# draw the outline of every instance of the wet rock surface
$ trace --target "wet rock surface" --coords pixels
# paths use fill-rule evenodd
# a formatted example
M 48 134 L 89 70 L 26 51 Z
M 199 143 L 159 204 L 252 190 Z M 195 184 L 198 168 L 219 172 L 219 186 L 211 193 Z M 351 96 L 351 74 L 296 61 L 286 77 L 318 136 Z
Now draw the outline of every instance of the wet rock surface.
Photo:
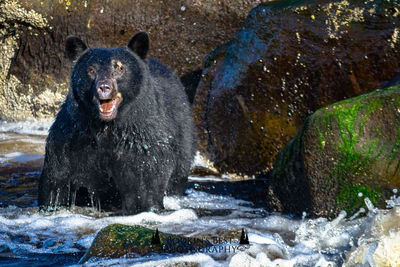
M 29 117 L 46 117 L 53 116 L 64 99 L 64 94 L 66 91 L 66 84 L 54 84 L 47 74 L 41 73 L 42 69 L 35 65 L 30 65 L 23 61 L 24 68 L 23 72 L 26 77 L 30 76 L 32 81 L 28 82 L 12 71 L 18 57 L 18 53 L 25 53 L 32 56 L 33 51 L 42 49 L 43 47 L 34 48 L 30 46 L 23 46 L 21 40 L 42 38 L 50 33 L 50 27 L 46 18 L 33 10 L 29 11 L 21 6 L 18 2 L 5 0 L 0 2 L 0 91 L 0 119 L 19 120 Z M 38 57 L 47 62 L 49 60 L 43 50 Z
M 304 211 L 313 216 L 336 216 L 341 210 L 345 210 L 349 216 L 355 213 L 361 208 L 365 208 L 364 198 L 368 198 L 375 207 L 386 207 L 385 200 L 390 198 L 393 194 L 393 189 L 400 188 L 400 156 L 399 152 L 400 134 L 400 86 L 396 86 L 339 102 L 319 110 L 309 117 L 299 133 L 279 155 L 272 171 L 272 198 L 277 200 L 275 209 L 285 212 L 300 214 Z
M 187 253 L 202 248 L 207 247 L 212 245 L 209 241 L 195 238 L 189 238 L 182 236 L 160 232 L 139 225 L 131 226 L 119 224 L 112 224 L 101 230 L 97 235 L 88 251 L 81 260 L 80 263 L 84 263 L 92 257 L 109 257 L 118 258 L 124 256 L 133 258 L 151 253 Z
M 149 56 L 164 62 L 181 76 L 201 68 L 205 56 L 216 47 L 230 39 L 246 17 L 249 10 L 261 2 L 260 0 L 240 1 L 223 0 L 191 1 L 137 1 L 133 2 L 120 0 L 111 2 L 97 1 L 21 1 L 5 0 L 0 3 L 0 21 L 3 25 L 0 29 L 0 43 L 2 47 L 0 59 L 1 80 L 0 119 L 21 120 L 33 117 L 53 117 L 63 101 L 68 87 L 67 81 L 69 73 L 64 51 L 65 38 L 69 35 L 78 35 L 91 47 L 112 47 L 125 45 L 136 32 L 143 30 L 150 33 L 152 52 Z
M 212 52 L 206 60 L 206 66 L 196 94 L 195 103 L 196 122 L 199 129 L 200 146 L 220 172 L 253 175 L 262 174 L 270 170 L 278 152 L 297 134 L 305 118 L 317 109 L 340 100 L 372 91 L 385 81 L 394 77 L 399 67 L 400 53 L 399 49 L 400 5 L 398 1 L 362 1 L 345 0 L 341 1 L 279 1 L 261 5 L 253 9 L 245 22 L 231 41 Z

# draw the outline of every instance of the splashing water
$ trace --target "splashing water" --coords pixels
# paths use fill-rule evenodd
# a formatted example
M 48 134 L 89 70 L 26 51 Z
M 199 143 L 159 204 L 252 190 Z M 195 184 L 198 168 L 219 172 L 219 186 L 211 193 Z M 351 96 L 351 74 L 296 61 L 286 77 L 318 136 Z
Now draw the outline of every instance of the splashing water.
M 88 208 L 74 207 L 69 210 L 64 209 L 54 212 L 38 212 L 36 199 L 37 193 L 37 183 L 43 158 L 45 138 L 50 123 L 44 122 L 11 124 L 0 122 L 0 164 L 2 164 L 0 183 L 0 265 L 27 266 L 54 265 L 75 265 L 90 246 L 97 232 L 102 228 L 113 223 L 132 225 L 138 224 L 165 232 L 203 238 L 213 241 L 217 239 L 229 249 L 216 252 L 211 249 L 202 253 L 186 255 L 152 255 L 131 259 L 127 258 L 113 259 L 92 259 L 87 266 L 108 266 L 136 264 L 140 266 L 148 266 L 193 263 L 203 266 L 353 266 L 359 264 L 368 264 L 372 266 L 400 266 L 400 198 L 395 195 L 387 201 L 389 210 L 377 210 L 366 197 L 367 210 L 361 210 L 347 220 L 345 212 L 340 213 L 338 217 L 331 221 L 324 218 L 308 219 L 305 213 L 301 219 L 278 213 L 272 213 L 249 202 L 224 195 L 211 194 L 197 189 L 193 184 L 201 184 L 201 178 L 191 177 L 192 184 L 187 191 L 187 195 L 180 197 L 172 196 L 164 198 L 165 211 L 161 213 L 147 212 L 129 216 L 113 216 L 93 208 L 97 203 Z M 241 251 L 228 246 L 229 242 L 237 242 L 242 228 L 247 229 L 250 245 Z M 18 166 L 18 172 L 9 174 L 5 171 Z M 367 216 L 359 218 L 358 215 L 367 211 Z M 206 180 L 218 183 L 222 180 Z M 58 197 L 54 194 L 55 203 Z

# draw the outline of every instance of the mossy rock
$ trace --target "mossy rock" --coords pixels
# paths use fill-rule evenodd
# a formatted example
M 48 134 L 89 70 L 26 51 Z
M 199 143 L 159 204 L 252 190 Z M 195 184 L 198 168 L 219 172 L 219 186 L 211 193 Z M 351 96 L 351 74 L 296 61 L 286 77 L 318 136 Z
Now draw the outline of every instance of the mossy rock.
M 385 200 L 390 198 L 393 189 L 400 188 L 400 85 L 377 91 L 339 102 L 318 110 L 308 118 L 299 133 L 279 155 L 276 160 L 272 174 L 272 194 L 278 201 L 274 205 L 275 209 L 296 214 L 300 214 L 304 211 L 311 215 L 318 216 L 336 216 L 340 210 L 345 210 L 350 215 L 358 211 L 364 205 L 364 198 L 368 197 L 375 206 L 385 207 Z
M 197 90 L 195 100 L 195 120 L 199 130 L 200 148 L 214 164 L 220 173 L 232 173 L 261 176 L 270 170 L 277 154 L 295 137 L 302 126 L 306 117 L 322 107 L 349 98 L 373 91 L 383 83 L 395 76 L 400 66 L 400 21 L 399 17 L 400 2 L 395 0 L 376 0 L 372 1 L 344 0 L 338 1 L 284 0 L 265 3 L 253 9 L 245 22 L 231 41 L 215 50 L 206 59 L 202 77 Z
M 123 256 L 132 257 L 143 256 L 150 253 L 182 253 L 195 252 L 200 248 L 208 247 L 212 245 L 209 241 L 196 238 L 189 238 L 177 235 L 159 232 L 160 244 L 155 244 L 152 240 L 156 233 L 156 230 L 137 225 L 133 226 L 118 224 L 112 224 L 102 229 L 95 238 L 90 248 L 80 261 L 80 263 L 84 263 L 93 257 L 101 257 L 118 258 Z

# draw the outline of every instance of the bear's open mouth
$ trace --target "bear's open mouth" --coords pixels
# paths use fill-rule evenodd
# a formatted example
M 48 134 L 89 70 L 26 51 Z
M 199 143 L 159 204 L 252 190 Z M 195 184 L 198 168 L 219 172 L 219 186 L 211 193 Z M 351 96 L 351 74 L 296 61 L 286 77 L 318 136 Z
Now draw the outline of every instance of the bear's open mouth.
M 97 99 L 97 103 L 101 118 L 107 120 L 115 118 L 115 117 L 118 107 L 122 100 L 122 97 L 120 93 L 117 93 L 117 94 L 114 98 L 110 99 Z

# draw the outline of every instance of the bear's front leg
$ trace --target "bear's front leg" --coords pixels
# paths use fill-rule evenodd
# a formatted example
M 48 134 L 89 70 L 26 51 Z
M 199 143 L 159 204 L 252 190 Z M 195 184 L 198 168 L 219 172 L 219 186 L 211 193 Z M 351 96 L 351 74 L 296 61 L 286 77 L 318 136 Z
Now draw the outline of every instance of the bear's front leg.
M 136 214 L 145 211 L 158 211 L 163 209 L 163 195 L 156 198 L 152 196 L 149 196 L 147 191 L 140 192 L 142 193 L 126 192 L 121 194 L 122 206 L 123 212 L 126 214 Z
M 70 206 L 70 168 L 69 159 L 66 155 L 65 151 L 66 151 L 64 144 L 60 144 L 56 138 L 54 126 L 48 137 L 46 147 L 46 153 L 42 172 L 39 183 L 39 191 L 38 202 L 40 210 L 49 211 L 54 210 L 62 206 Z M 62 136 L 59 133 L 58 136 Z
M 47 171 L 45 166 L 42 173 L 39 183 L 39 195 L 38 202 L 40 210 L 47 211 L 52 211 L 57 209 L 63 206 L 69 206 L 70 198 L 70 185 L 68 181 L 62 180 L 57 179 Z
M 158 175 L 151 175 L 152 172 L 146 173 L 127 171 L 125 171 L 116 177 L 115 178 L 115 182 L 121 197 L 123 213 L 128 214 L 134 214 L 145 211 L 157 211 L 163 209 L 163 200 L 166 190 L 167 177 L 163 177 L 163 174 Z

